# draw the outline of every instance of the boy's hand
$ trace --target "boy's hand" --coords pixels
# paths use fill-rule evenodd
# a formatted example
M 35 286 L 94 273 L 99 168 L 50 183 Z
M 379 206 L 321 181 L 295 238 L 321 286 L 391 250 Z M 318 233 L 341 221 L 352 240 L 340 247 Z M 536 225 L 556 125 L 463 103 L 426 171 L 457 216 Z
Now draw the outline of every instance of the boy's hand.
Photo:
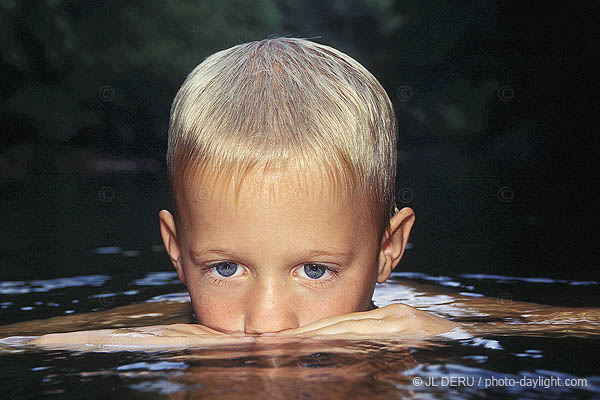
M 29 342 L 31 344 L 50 346 L 97 345 L 107 345 L 144 347 L 153 346 L 166 347 L 184 345 L 188 346 L 199 345 L 220 345 L 250 343 L 256 342 L 255 338 L 243 335 L 242 333 L 226 334 L 201 325 L 183 324 L 172 324 L 172 325 L 96 330 L 49 334 L 41 336 Z
M 346 337 L 350 338 L 365 337 L 426 336 L 432 336 L 454 329 L 458 324 L 403 304 L 393 304 L 374 310 L 351 313 L 339 316 L 332 316 L 298 328 L 286 330 L 274 333 L 266 333 L 262 336 L 307 336 L 334 335 L 338 337 Z

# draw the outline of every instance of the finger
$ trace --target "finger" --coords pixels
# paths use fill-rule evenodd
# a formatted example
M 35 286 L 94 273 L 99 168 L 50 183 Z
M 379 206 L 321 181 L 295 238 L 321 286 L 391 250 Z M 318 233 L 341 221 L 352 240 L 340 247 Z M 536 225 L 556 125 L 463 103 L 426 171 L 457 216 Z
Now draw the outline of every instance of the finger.
M 398 320 L 394 321 L 388 321 L 380 319 L 370 319 L 350 320 L 342 321 L 338 323 L 318 329 L 298 334 L 298 336 L 304 337 L 308 336 L 329 335 L 338 335 L 343 334 L 367 336 L 379 336 L 394 333 L 401 333 L 407 329 Z
M 411 313 L 414 309 L 407 305 L 399 303 L 393 303 L 375 310 L 373 310 L 374 314 L 372 315 L 378 315 L 378 318 L 393 318 L 405 316 Z
M 172 324 L 167 327 L 168 329 L 162 331 L 161 330 L 159 334 L 167 336 L 177 336 L 181 335 L 185 336 L 196 335 L 208 336 L 223 337 L 247 337 L 251 336 L 242 331 L 236 331 L 224 332 L 213 329 L 203 325 L 195 324 Z
M 195 324 L 174 324 L 166 326 L 168 329 L 176 332 L 180 332 L 188 334 L 205 335 L 203 334 L 216 335 L 227 335 L 226 333 L 222 332 L 216 330 L 203 325 Z
M 109 338 L 101 344 L 130 347 L 128 346 L 141 347 L 175 347 L 184 345 L 187 346 L 219 346 L 255 343 L 255 339 L 250 337 L 209 336 L 199 335 L 193 336 L 185 335 L 183 336 L 166 336 L 144 337 L 134 341 L 115 340 L 115 338 Z
M 294 335 L 323 328 L 332 325 L 349 320 L 378 319 L 382 319 L 388 315 L 391 311 L 387 306 L 374 310 L 357 312 L 329 317 L 317 321 L 309 324 L 304 325 L 298 328 L 290 329 L 278 332 L 269 333 L 267 336 Z
M 257 339 L 249 336 L 243 336 L 238 337 L 234 336 L 203 336 L 205 337 L 192 338 L 188 338 L 189 345 L 214 345 L 221 346 L 219 345 L 239 344 L 243 344 L 256 343 Z

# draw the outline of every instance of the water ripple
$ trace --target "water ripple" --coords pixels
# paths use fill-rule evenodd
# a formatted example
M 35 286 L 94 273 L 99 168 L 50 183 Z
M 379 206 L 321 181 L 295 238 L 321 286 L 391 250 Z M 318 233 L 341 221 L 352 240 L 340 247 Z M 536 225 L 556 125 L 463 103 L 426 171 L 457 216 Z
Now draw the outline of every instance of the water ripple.
M 35 292 L 47 292 L 56 289 L 61 289 L 69 287 L 94 286 L 96 287 L 101 286 L 107 281 L 111 279 L 111 277 L 107 275 L 86 275 L 82 276 L 78 276 L 45 280 L 17 281 L 8 281 L 0 282 L 0 294 L 21 294 Z
M 497 282 L 505 282 L 509 283 L 516 282 L 541 283 L 546 283 L 550 284 L 555 283 L 561 283 L 576 286 L 598 285 L 598 281 L 573 281 L 561 279 L 555 279 L 540 277 L 521 277 L 507 276 L 487 274 L 461 274 L 460 277 L 469 279 L 484 280 L 493 280 Z

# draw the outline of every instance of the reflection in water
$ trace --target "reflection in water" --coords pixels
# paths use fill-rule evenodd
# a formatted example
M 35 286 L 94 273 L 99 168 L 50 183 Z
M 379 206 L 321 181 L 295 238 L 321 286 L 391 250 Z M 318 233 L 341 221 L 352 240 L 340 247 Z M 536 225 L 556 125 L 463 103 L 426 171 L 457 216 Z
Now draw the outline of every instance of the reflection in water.
M 73 394 L 72 387 L 77 387 L 76 393 L 86 391 L 85 395 L 94 398 L 99 392 L 80 387 L 83 382 L 99 382 L 116 377 L 120 382 L 116 395 L 132 391 L 166 395 L 174 399 L 200 398 L 216 396 L 220 398 L 270 398 L 279 399 L 372 398 L 375 393 L 395 392 L 409 394 L 399 386 L 410 387 L 410 378 L 402 372 L 418 365 L 407 345 L 380 342 L 316 341 L 308 339 L 293 343 L 278 339 L 269 339 L 272 343 L 220 350 L 201 349 L 145 355 L 144 361 L 133 359 L 126 360 L 117 365 L 116 360 L 107 358 L 99 360 L 103 365 L 102 369 L 90 369 L 90 364 L 72 369 L 65 373 L 57 373 L 51 370 L 44 375 L 46 394 Z M 98 360 L 99 353 L 93 353 L 86 356 Z M 65 360 L 54 360 L 60 366 Z
M 272 398 L 289 398 L 291 394 L 299 398 L 350 398 L 366 398 L 372 396 L 377 385 L 386 382 L 398 382 L 409 378 L 402 376 L 402 371 L 417 365 L 407 346 L 393 343 L 315 341 L 308 339 L 298 343 L 279 343 L 261 344 L 254 346 L 251 352 L 241 351 L 236 354 L 200 353 L 175 356 L 168 359 L 172 361 L 184 361 L 188 366 L 183 376 L 174 376 L 170 381 L 189 387 L 199 382 L 203 383 L 202 387 L 193 389 L 196 395 L 208 396 L 215 395 L 231 398 L 239 397 L 242 390 L 245 397 Z M 181 394 L 172 398 L 186 398 Z
M 8 368 L 7 393 L 23 398 L 26 387 L 41 395 L 77 398 L 164 397 L 178 399 L 213 397 L 226 398 L 324 399 L 339 398 L 418 398 L 447 395 L 448 386 L 438 379 L 450 377 L 470 377 L 481 383 L 452 387 L 457 397 L 480 396 L 483 390 L 495 397 L 529 397 L 564 398 L 565 394 L 596 397 L 600 391 L 595 356 L 599 351 L 600 309 L 588 307 L 558 307 L 517 301 L 505 296 L 491 297 L 478 294 L 478 282 L 490 277 L 466 277 L 396 276 L 386 284 L 376 286 L 374 301 L 379 307 L 399 301 L 460 322 L 464 327 L 449 334 L 427 340 L 378 339 L 358 340 L 262 337 L 257 343 L 198 348 L 132 350 L 128 348 L 99 346 L 67 350 L 42 348 L 24 345 L 32 336 L 53 332 L 180 323 L 190 323 L 192 314 L 189 297 L 176 282 L 174 273 L 166 272 L 133 277 L 121 288 L 108 287 L 102 277 L 61 280 L 66 287 L 59 288 L 56 282 L 20 282 L 1 286 L 13 292 L 14 301 L 28 302 L 33 288 L 47 288 L 49 296 L 60 290 L 82 290 L 85 284 L 85 298 L 106 302 L 106 307 L 100 311 L 56 316 L 49 319 L 25 321 L 0 326 L 0 342 L 0 362 Z M 586 378 L 585 385 L 567 389 L 557 387 L 517 388 L 481 387 L 485 379 L 559 376 L 563 379 Z M 118 306 L 120 299 L 138 298 L 141 303 Z M 112 309 L 106 301 L 107 292 L 116 305 Z M 417 385 L 415 378 L 424 379 Z

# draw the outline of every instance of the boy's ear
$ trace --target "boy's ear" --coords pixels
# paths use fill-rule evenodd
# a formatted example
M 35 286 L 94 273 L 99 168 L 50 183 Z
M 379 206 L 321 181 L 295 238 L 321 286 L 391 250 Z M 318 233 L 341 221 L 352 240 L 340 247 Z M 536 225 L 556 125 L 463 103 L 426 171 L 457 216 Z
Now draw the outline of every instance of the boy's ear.
M 411 208 L 405 207 L 396 213 L 390 220 L 390 225 L 389 229 L 391 233 L 389 235 L 387 230 L 382 237 L 377 283 L 384 283 L 389 277 L 394 269 L 398 264 L 404 253 L 409 236 L 415 220 L 415 213 Z
M 168 210 L 161 210 L 159 213 L 159 217 L 160 231 L 163 243 L 171 261 L 177 272 L 178 276 L 182 283 L 186 284 L 185 279 L 185 274 L 183 268 L 181 256 L 181 251 L 178 240 L 174 217 Z

